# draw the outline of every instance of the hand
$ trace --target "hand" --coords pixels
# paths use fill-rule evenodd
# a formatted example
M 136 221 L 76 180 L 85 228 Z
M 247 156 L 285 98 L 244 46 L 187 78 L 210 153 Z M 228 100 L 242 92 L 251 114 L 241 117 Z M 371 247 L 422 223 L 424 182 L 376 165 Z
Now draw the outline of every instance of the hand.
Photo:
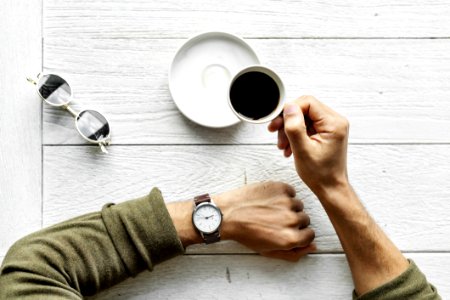
M 278 147 L 283 150 L 286 157 L 294 154 L 295 166 L 300 177 L 318 197 L 321 202 L 335 229 L 347 257 L 354 282 L 357 294 L 362 295 L 397 277 L 408 268 L 409 263 L 398 249 L 369 215 L 348 182 L 346 158 L 349 128 L 349 124 L 347 120 L 322 103 L 310 96 L 303 96 L 291 103 L 285 104 L 283 116 L 273 120 L 269 126 L 269 131 L 278 131 Z
M 284 151 L 284 155 L 288 157 L 293 153 L 296 169 L 300 177 L 310 188 L 317 195 L 324 192 L 329 188 L 348 184 L 347 169 L 347 148 L 349 128 L 349 124 L 346 119 L 313 97 L 311 96 L 303 96 L 290 103 L 286 104 L 284 110 L 283 117 L 278 117 L 270 123 L 268 129 L 272 132 L 278 131 L 278 148 Z
M 246 186 L 212 197 L 217 204 L 223 211 L 223 223 L 221 232 L 222 238 L 234 240 L 265 256 L 292 261 L 297 261 L 303 256 L 316 250 L 313 242 L 315 235 L 314 231 L 308 227 L 310 223 L 309 217 L 303 210 L 303 203 L 295 197 L 296 192 L 292 186 L 279 182 L 266 182 Z
M 213 200 L 222 211 L 223 217 L 221 232 L 221 240 L 234 240 L 265 256 L 292 261 L 296 261 L 305 255 L 316 250 L 315 244 L 312 243 L 315 236 L 314 230 L 308 228 L 310 221 L 308 216 L 303 210 L 303 203 L 295 197 L 296 192 L 292 186 L 279 182 L 266 182 L 248 185 L 235 190 L 212 196 Z M 192 224 L 192 216 L 193 202 L 189 201 L 167 203 L 167 208 L 184 247 L 198 243 L 202 243 L 202 239 Z

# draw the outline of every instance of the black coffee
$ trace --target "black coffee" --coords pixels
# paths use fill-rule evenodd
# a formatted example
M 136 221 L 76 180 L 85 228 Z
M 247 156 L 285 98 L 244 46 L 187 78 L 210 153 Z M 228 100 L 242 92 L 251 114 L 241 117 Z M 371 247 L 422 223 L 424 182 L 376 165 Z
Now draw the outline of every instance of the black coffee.
M 230 96 L 231 104 L 236 112 L 249 119 L 258 120 L 271 114 L 278 106 L 280 98 L 280 92 L 276 83 L 271 77 L 263 73 L 255 71 L 252 71 L 239 76 L 232 85 L 230 91 Z

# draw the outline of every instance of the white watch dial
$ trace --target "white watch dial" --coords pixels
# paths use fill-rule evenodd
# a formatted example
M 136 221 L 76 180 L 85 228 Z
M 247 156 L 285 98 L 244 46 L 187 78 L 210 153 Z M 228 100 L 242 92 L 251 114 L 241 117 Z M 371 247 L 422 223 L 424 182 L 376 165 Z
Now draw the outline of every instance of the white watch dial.
M 202 232 L 207 233 L 211 233 L 217 230 L 221 223 L 222 217 L 220 211 L 216 207 L 211 204 L 203 204 L 198 206 L 193 216 L 193 221 L 196 228 Z

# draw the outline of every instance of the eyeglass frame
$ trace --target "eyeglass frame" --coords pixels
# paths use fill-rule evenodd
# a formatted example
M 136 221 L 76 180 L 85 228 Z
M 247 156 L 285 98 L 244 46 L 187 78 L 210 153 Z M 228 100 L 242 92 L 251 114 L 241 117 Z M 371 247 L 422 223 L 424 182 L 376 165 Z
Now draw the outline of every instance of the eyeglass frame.
M 102 153 L 108 153 L 106 146 L 111 145 L 111 134 L 110 123 L 105 116 L 96 110 L 86 109 L 77 112 L 69 105 L 73 100 L 73 95 L 72 88 L 66 79 L 56 74 L 43 72 L 37 74 L 37 80 L 27 77 L 27 81 L 34 85 L 35 85 L 37 93 L 42 100 L 51 106 L 61 108 L 67 110 L 75 119 L 75 126 L 80 136 L 87 141 L 93 144 L 97 144 L 101 149 Z M 69 100 L 65 103 L 58 105 L 50 102 L 42 96 L 39 90 L 37 85 L 39 81 L 41 76 L 46 76 L 44 75 L 49 75 L 57 76 L 65 81 L 70 88 L 70 93 Z M 81 113 L 89 110 L 97 112 L 104 117 L 109 127 L 109 131 L 108 136 L 99 141 L 90 139 L 83 134 L 79 129 L 77 120 Z

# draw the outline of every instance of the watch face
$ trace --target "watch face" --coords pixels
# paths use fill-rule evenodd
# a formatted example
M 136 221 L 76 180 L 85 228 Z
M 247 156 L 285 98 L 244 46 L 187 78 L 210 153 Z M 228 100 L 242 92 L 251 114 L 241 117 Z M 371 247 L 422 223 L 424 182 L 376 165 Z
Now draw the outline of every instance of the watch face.
M 222 220 L 222 216 L 218 208 L 211 204 L 207 203 L 198 206 L 194 212 L 193 217 L 193 222 L 196 228 L 200 231 L 206 233 L 213 233 L 218 229 L 220 225 Z

